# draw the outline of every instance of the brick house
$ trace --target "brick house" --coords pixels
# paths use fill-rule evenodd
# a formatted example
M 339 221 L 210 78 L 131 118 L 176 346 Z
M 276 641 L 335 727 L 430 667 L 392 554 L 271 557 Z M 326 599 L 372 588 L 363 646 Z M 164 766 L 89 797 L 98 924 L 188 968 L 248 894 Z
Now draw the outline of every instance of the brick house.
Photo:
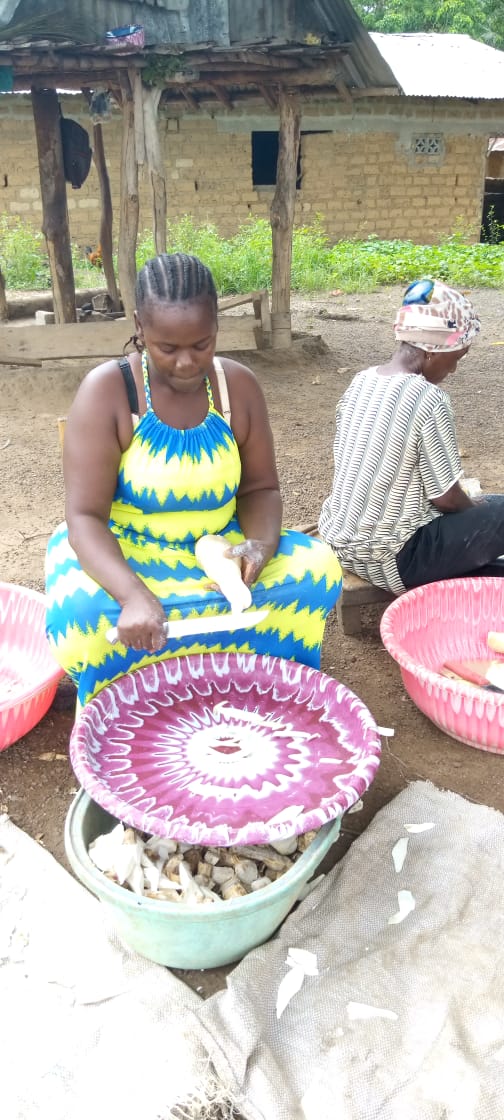
M 375 90 L 355 97 L 350 87 L 345 98 L 312 93 L 304 98 L 295 221 L 306 224 L 320 213 L 332 240 L 348 236 L 410 237 L 418 241 L 436 240 L 459 225 L 478 241 L 481 222 L 488 138 L 501 133 L 504 110 L 504 54 L 464 36 L 425 35 L 371 35 L 403 92 L 395 95 Z M 274 188 L 278 139 L 278 116 L 259 96 L 249 96 L 230 109 L 219 102 L 192 108 L 185 102 L 166 100 L 160 111 L 160 129 L 167 179 L 169 218 L 191 214 L 196 221 L 215 223 L 223 235 L 232 234 L 249 215 L 268 217 Z M 0 96 L 0 208 L 40 227 L 41 205 L 34 129 L 29 95 Z M 93 244 L 97 238 L 100 196 L 94 167 L 82 189 L 68 193 L 71 236 L 79 244 Z M 115 205 L 119 200 L 120 111 L 104 127 L 107 158 Z M 82 96 L 61 95 L 62 111 L 90 127 L 89 112 Z M 150 207 L 146 182 L 141 183 L 140 230 L 150 226 Z

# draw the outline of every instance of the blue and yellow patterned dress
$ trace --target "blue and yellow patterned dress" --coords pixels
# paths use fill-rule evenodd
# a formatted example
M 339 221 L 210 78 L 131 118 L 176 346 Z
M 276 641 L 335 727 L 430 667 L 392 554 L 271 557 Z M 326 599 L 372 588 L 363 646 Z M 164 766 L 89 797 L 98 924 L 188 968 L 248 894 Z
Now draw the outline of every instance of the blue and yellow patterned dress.
M 221 534 L 233 545 L 244 539 L 236 517 L 236 498 L 241 470 L 239 450 L 230 426 L 214 405 L 210 384 L 207 378 L 208 412 L 202 423 L 192 429 L 176 430 L 160 420 L 152 409 L 147 364 L 143 362 L 147 410 L 136 424 L 131 443 L 122 456 L 109 524 L 130 567 L 162 602 L 168 617 L 183 618 L 227 612 L 229 606 L 222 594 L 208 589 L 208 578 L 195 561 L 195 542 L 206 533 Z M 276 555 L 269 561 L 252 589 L 254 608 L 268 608 L 270 614 L 255 628 L 170 641 L 155 655 L 108 643 L 106 631 L 117 623 L 121 608 L 117 602 L 83 570 L 69 543 L 65 522 L 56 528 L 49 542 L 46 561 L 47 632 L 54 655 L 78 686 L 78 701 L 82 706 L 115 678 L 152 662 L 185 654 L 222 651 L 271 654 L 318 668 L 325 621 L 341 590 L 341 569 L 331 548 L 295 531 L 283 531 Z

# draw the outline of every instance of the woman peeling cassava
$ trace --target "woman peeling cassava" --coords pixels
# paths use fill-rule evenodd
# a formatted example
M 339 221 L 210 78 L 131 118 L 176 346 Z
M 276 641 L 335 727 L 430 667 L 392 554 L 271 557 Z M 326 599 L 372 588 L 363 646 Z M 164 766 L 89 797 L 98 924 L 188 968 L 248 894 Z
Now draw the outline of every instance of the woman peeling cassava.
M 46 572 L 48 604 L 47 631 L 55 656 L 77 684 L 79 704 L 84 704 L 109 683 L 129 671 L 159 660 L 185 654 L 225 650 L 271 654 L 318 667 L 326 616 L 340 594 L 341 572 L 332 549 L 299 533 L 281 531 L 282 510 L 272 437 L 263 394 L 252 371 L 232 359 L 216 359 L 217 297 L 212 275 L 198 258 L 177 252 L 148 261 L 137 277 L 135 317 L 138 347 L 128 362 L 109 361 L 92 370 L 82 382 L 67 419 L 64 453 L 67 522 L 57 527 L 48 545 Z M 167 642 L 162 623 L 174 613 L 178 617 L 227 612 L 227 600 L 212 587 L 195 557 L 196 542 L 205 534 L 223 535 L 229 544 L 229 555 L 239 558 L 244 582 L 252 588 L 254 608 L 268 608 L 269 614 L 258 628 Z M 120 643 L 112 647 L 105 636 L 112 625 L 118 628 Z

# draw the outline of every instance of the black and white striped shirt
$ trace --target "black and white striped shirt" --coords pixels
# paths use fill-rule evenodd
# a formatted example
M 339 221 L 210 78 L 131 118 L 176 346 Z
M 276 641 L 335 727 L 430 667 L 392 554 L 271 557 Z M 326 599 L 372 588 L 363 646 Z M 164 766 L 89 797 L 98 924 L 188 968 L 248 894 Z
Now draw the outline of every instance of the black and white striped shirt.
M 319 524 L 320 536 L 334 548 L 343 566 L 376 585 L 401 593 L 404 589 L 394 557 L 416 530 L 440 515 L 431 502 L 447 492 L 463 473 L 457 445 L 453 413 L 448 394 L 418 374 L 380 375 L 375 367 L 358 373 L 337 405 L 334 450 L 334 476 L 332 492 L 323 504 Z

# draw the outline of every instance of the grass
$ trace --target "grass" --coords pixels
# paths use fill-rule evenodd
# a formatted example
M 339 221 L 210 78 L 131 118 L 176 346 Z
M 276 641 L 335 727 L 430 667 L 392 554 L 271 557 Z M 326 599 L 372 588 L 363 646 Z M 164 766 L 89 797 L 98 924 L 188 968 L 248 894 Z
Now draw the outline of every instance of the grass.
M 499 288 L 504 286 L 504 244 L 470 244 L 459 231 L 434 245 L 419 245 L 407 240 L 382 240 L 374 236 L 363 239 L 345 239 L 332 245 L 325 232 L 322 219 L 318 218 L 313 224 L 295 229 L 293 238 L 292 289 L 300 293 L 317 292 L 339 288 L 346 292 L 368 292 L 384 285 L 408 283 L 422 276 L 436 277 L 457 287 L 488 287 Z M 245 222 L 233 237 L 223 239 L 211 223 L 196 225 L 189 216 L 168 226 L 168 252 L 179 250 L 199 255 L 211 269 L 220 294 L 231 294 L 271 286 L 271 232 L 268 220 L 256 219 Z M 16 218 L 0 215 L 0 267 L 4 273 L 8 289 L 40 290 L 49 287 L 49 273 L 42 235 Z M 88 264 L 79 248 L 74 245 L 73 256 L 76 287 L 97 287 L 103 275 Z M 138 244 L 137 267 L 155 254 L 152 234 L 145 233 Z

